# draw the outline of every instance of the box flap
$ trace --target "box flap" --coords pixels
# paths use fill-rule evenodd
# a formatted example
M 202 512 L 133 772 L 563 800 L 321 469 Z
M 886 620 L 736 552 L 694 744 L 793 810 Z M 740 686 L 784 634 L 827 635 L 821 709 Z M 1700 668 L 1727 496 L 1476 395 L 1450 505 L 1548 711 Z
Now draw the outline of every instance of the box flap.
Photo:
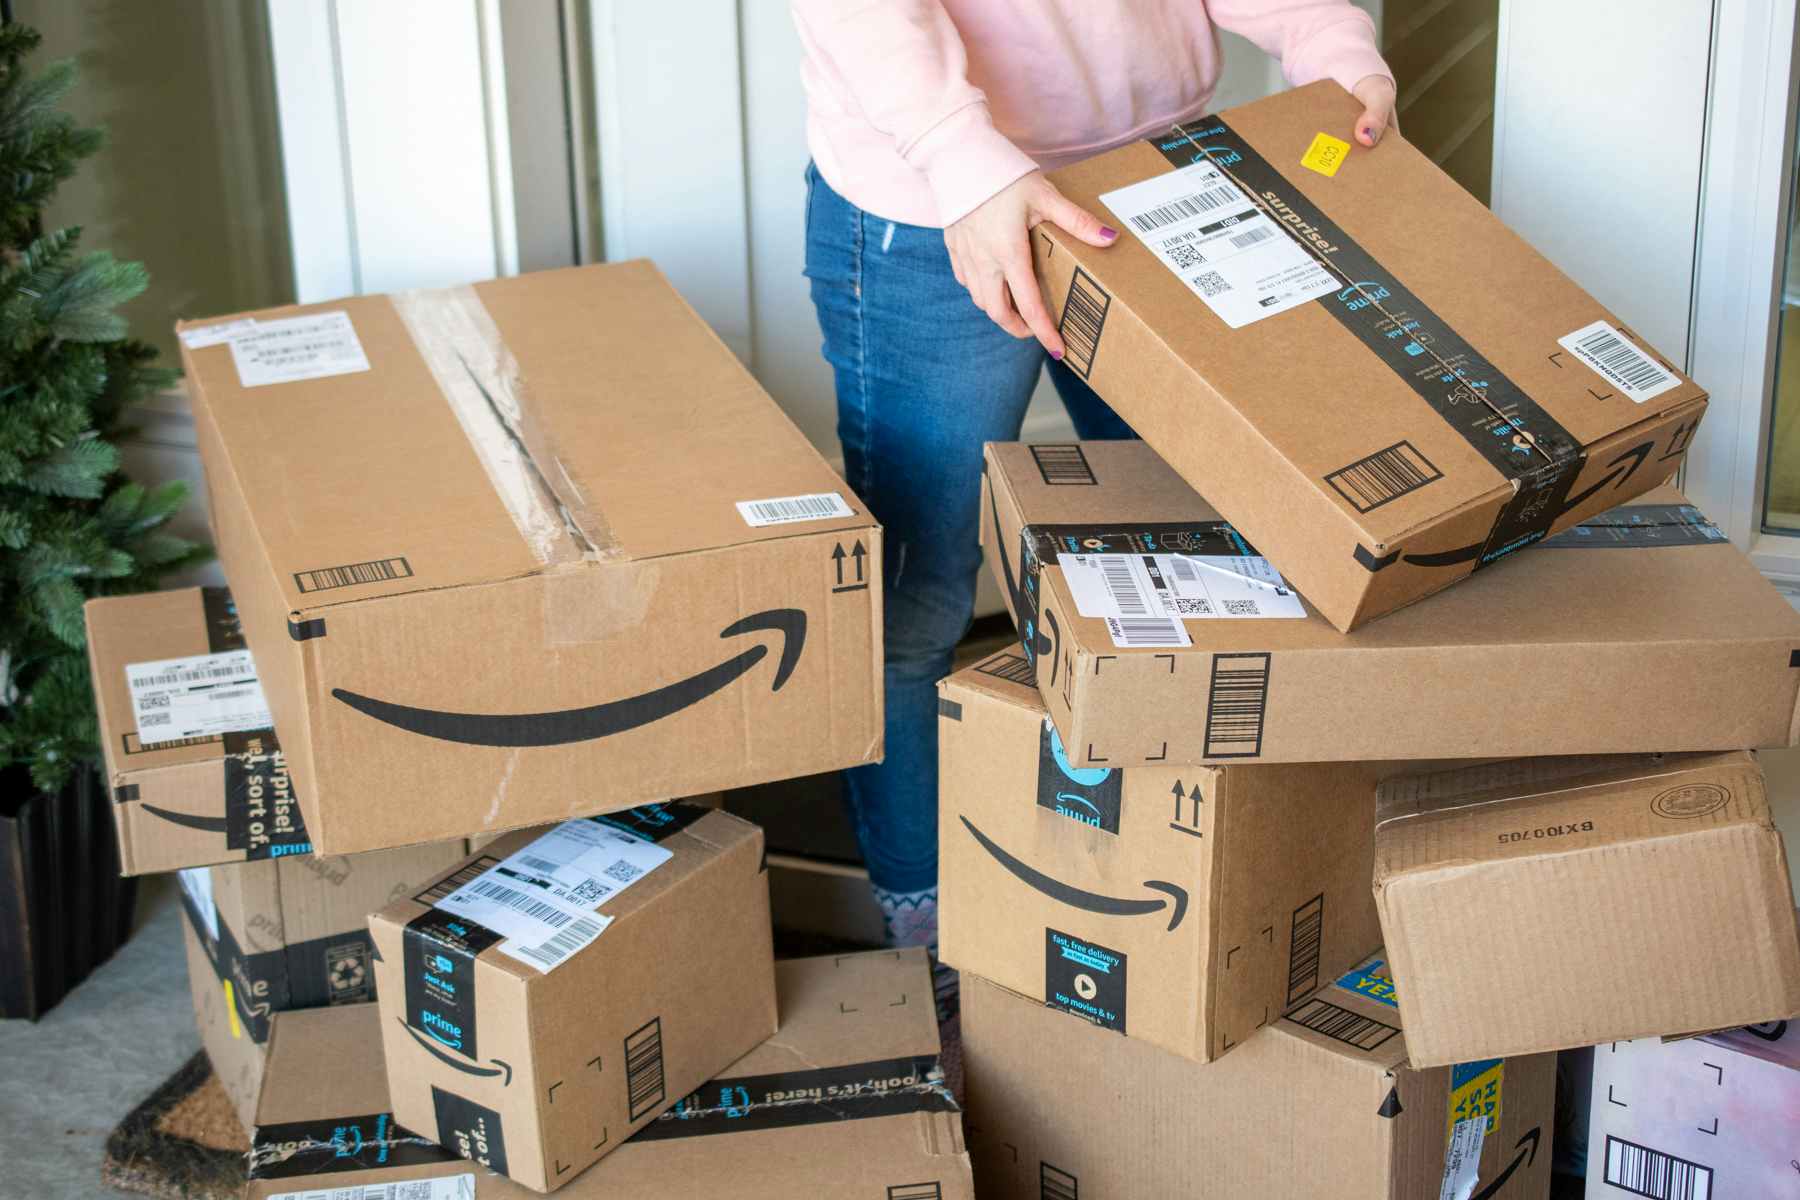
M 213 651 L 200 587 L 91 599 L 85 607 L 91 674 L 105 757 L 116 785 L 126 773 L 220 759 L 224 753 L 219 736 L 149 744 L 140 738 L 126 674 L 128 665 L 209 654 Z
M 1392 1072 L 1407 1061 L 1407 1050 L 1402 1031 L 1393 978 L 1385 960 L 1385 951 L 1377 952 L 1286 1011 L 1271 1027 L 1284 1035 L 1304 1041 L 1332 1055 L 1363 1064 L 1379 1072 Z
M 533 273 L 461 288 L 356 298 L 252 314 L 258 329 L 304 315 L 343 313 L 367 367 L 246 387 L 231 341 L 183 349 L 196 403 L 219 426 L 256 526 L 293 610 L 311 610 L 354 599 L 497 580 L 587 561 L 649 558 L 791 535 L 789 524 L 750 525 L 736 503 L 838 493 L 852 515 L 797 525 L 806 534 L 873 524 L 860 503 L 736 359 L 647 261 Z

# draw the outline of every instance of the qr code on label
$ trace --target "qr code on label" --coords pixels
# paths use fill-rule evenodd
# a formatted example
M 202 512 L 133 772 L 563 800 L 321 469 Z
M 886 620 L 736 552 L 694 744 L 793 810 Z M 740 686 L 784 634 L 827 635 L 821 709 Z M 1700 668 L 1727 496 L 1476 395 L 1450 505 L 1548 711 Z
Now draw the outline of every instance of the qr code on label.
M 1213 610 L 1208 600 L 1201 598 L 1193 598 L 1179 597 L 1172 600 L 1175 615 L 1184 617 L 1212 615 Z
M 589 877 L 570 891 L 569 899 L 579 904 L 590 905 L 603 899 L 612 893 L 614 889 L 598 880 Z
M 1178 270 L 1184 270 L 1200 266 L 1206 262 L 1206 258 L 1199 248 L 1182 238 L 1172 238 L 1164 241 L 1163 247 L 1174 267 Z
M 1202 296 L 1208 298 L 1219 295 L 1232 289 L 1230 284 L 1217 271 L 1208 271 L 1194 277 L 1194 283 L 1200 289 Z
M 618 860 L 605 869 L 605 874 L 622 884 L 629 883 L 643 873 L 642 869 L 625 860 Z
M 1227 614 L 1234 616 L 1260 616 L 1260 610 L 1255 600 L 1249 599 L 1228 599 L 1223 601 Z
M 168 695 L 158 694 L 148 694 L 139 698 L 138 703 L 140 708 L 167 708 L 171 706 L 171 700 Z

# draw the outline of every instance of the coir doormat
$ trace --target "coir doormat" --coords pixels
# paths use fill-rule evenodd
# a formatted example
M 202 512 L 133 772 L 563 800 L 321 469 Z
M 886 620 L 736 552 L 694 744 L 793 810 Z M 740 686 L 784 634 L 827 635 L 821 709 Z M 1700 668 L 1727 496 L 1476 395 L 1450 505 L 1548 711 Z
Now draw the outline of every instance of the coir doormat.
M 108 1137 L 102 1171 L 103 1181 L 109 1186 L 124 1191 L 177 1200 L 237 1200 L 245 1186 L 248 1140 L 232 1105 L 215 1077 L 205 1051 L 199 1051 L 121 1122 Z

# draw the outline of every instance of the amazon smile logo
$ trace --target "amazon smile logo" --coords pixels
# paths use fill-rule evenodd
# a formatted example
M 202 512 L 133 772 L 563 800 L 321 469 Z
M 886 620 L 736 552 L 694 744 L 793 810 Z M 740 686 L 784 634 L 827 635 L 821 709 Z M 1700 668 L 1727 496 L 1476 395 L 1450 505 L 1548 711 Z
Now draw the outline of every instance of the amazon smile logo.
M 337 700 L 375 720 L 418 735 L 462 744 L 507 747 L 539 747 L 597 740 L 654 723 L 715 694 L 747 673 L 769 654 L 769 646 L 759 643 L 699 673 L 641 694 L 586 707 L 536 713 L 500 714 L 453 712 L 402 705 L 338 688 L 331 692 Z M 803 654 L 807 620 L 803 610 L 786 608 L 754 613 L 726 627 L 720 634 L 722 640 L 763 631 L 781 634 L 781 645 L 771 689 L 778 692 L 789 679 Z
M 1188 902 L 1188 891 L 1174 884 L 1158 880 L 1143 881 L 1144 888 L 1164 894 L 1154 899 L 1133 899 L 1114 897 L 1079 889 L 1042 873 L 1009 853 L 982 832 L 965 816 L 959 816 L 962 825 L 985 851 L 1006 870 L 1028 886 L 1063 904 L 1086 911 L 1111 916 L 1147 915 L 1170 909 L 1167 931 L 1173 932 L 1184 918 Z
M 465 1074 L 480 1077 L 504 1076 L 502 1086 L 509 1086 L 512 1076 L 512 1068 L 506 1061 L 495 1058 L 489 1060 L 494 1066 L 484 1067 L 461 1061 L 447 1053 L 425 1035 L 397 1016 L 398 1023 L 412 1036 L 413 1040 L 441 1062 Z

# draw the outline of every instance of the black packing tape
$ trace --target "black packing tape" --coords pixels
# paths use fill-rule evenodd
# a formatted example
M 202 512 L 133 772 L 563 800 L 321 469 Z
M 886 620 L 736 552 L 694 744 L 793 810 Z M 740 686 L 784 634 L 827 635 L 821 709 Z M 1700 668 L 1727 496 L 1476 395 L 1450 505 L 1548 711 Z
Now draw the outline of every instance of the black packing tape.
M 390 1113 L 383 1113 L 257 1126 L 249 1156 L 248 1179 L 266 1180 L 458 1161 L 456 1154 L 394 1123 Z
M 248 861 L 310 853 L 312 847 L 292 786 L 284 756 L 272 730 L 257 730 L 222 734 L 224 757 L 224 814 L 227 849 L 243 851 Z
M 1561 511 L 1587 456 L 1579 441 L 1320 210 L 1226 123 L 1216 117 L 1194 122 L 1148 141 L 1178 169 L 1205 158 L 1227 174 L 1312 257 L 1328 267 L 1344 286 L 1317 301 L 1417 394 L 1488 463 L 1517 486 L 1481 547 L 1447 562 L 1473 559 L 1476 568 L 1542 539 Z
M 1693 505 L 1649 504 L 1620 506 L 1544 540 L 1540 548 L 1571 549 L 1635 549 L 1712 544 L 1729 544 L 1729 537 Z
M 501 940 L 501 935 L 483 925 L 432 907 L 410 921 L 404 930 L 403 951 L 407 1024 L 429 1041 L 472 1060 L 478 1060 L 475 959 L 483 950 Z
M 691 1093 L 629 1140 L 641 1142 L 866 1119 L 916 1112 L 955 1112 L 960 1110 L 943 1084 L 936 1056 L 914 1056 L 833 1067 L 718 1079 Z

